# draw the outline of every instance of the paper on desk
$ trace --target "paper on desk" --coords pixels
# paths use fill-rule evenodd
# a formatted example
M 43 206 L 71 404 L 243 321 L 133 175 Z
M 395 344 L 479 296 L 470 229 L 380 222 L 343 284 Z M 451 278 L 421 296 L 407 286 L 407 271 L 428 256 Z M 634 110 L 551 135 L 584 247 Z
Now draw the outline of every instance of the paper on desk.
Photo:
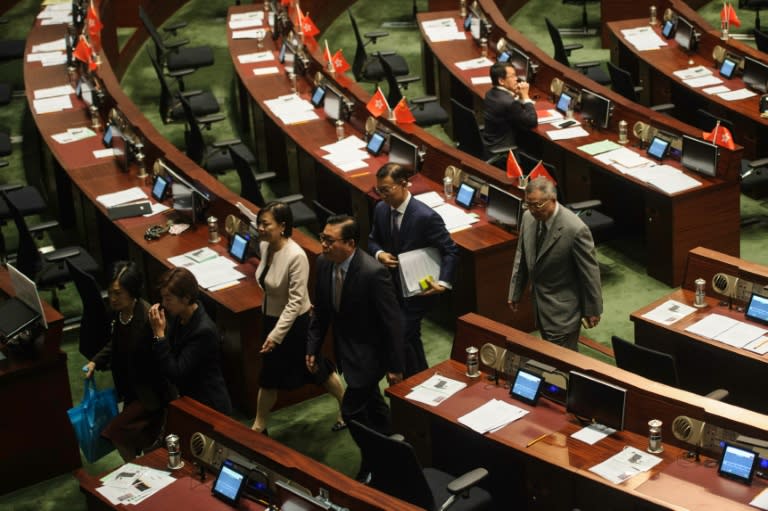
M 127 463 L 101 479 L 103 486 L 95 489 L 114 505 L 121 504 L 137 504 L 176 481 L 171 475 L 166 472 L 130 463 Z
M 768 510 L 768 488 L 763 490 L 749 502 L 749 505 L 764 510 Z
M 692 67 L 672 72 L 673 74 L 682 80 L 686 80 L 690 79 L 704 76 L 713 74 L 712 73 L 711 69 L 702 65 Z
M 481 57 L 460 62 L 456 62 L 455 65 L 461 70 L 479 69 L 481 68 L 493 66 L 493 62 L 486 57 Z
M 260 18 L 256 18 L 239 20 L 230 20 L 229 24 L 229 28 L 233 30 L 248 28 L 253 27 L 259 27 L 264 25 L 263 17 Z
M 276 66 L 269 66 L 267 67 L 257 68 L 253 69 L 253 74 L 257 76 L 267 75 L 271 74 L 275 74 L 279 73 L 279 68 Z
M 225 256 L 218 256 L 200 263 L 196 263 L 184 254 L 168 258 L 169 263 L 173 264 L 174 266 L 187 268 L 196 278 L 200 286 L 207 289 L 227 283 L 245 278 L 244 274 L 235 269 L 237 263 Z
M 94 150 L 92 151 L 94 158 L 102 158 L 116 156 L 123 154 L 119 149 L 113 148 L 103 148 L 105 149 Z
M 67 95 L 76 93 L 75 92 L 74 88 L 69 84 L 64 85 L 40 89 L 34 90 L 34 99 L 41 99 Z
M 66 63 L 66 54 L 61 51 L 50 51 L 52 52 L 47 52 L 33 53 L 27 54 L 26 58 L 27 62 L 43 61 L 48 58 L 59 58 L 63 57 Z
M 721 85 L 710 87 L 703 89 L 703 93 L 704 92 L 708 94 L 715 94 L 725 92 L 729 92 L 730 90 L 727 86 Z
M 366 142 L 356 135 L 349 135 L 341 140 L 333 143 L 322 146 L 321 149 L 330 153 L 343 152 L 355 149 L 362 149 L 366 147 Z
M 739 100 L 748 98 L 757 95 L 754 92 L 746 88 L 743 88 L 721 93 L 717 95 L 724 100 L 729 101 Z
M 62 51 L 66 51 L 66 43 L 65 38 L 61 38 L 56 40 L 45 43 L 41 43 L 36 45 L 33 45 L 32 49 L 32 53 L 45 52 Z
M 688 332 L 708 338 L 712 339 L 735 325 L 739 321 L 719 314 L 712 313 L 701 320 L 689 326 L 685 330 Z
M 488 76 L 481 76 L 477 77 L 471 77 L 470 81 L 474 85 L 479 85 L 492 84 L 492 79 Z
M 768 336 L 763 336 L 749 343 L 743 347 L 745 349 L 761 355 L 765 355 L 768 351 Z
M 669 300 L 642 315 L 643 318 L 666 325 L 670 325 L 691 314 L 697 310 L 695 308 L 674 300 Z
M 627 42 L 633 45 L 639 51 L 658 49 L 659 48 L 667 45 L 666 41 L 660 38 L 658 34 L 649 26 L 621 30 L 622 33 Z
M 722 79 L 718 78 L 717 76 L 711 75 L 702 76 L 683 80 L 683 82 L 690 87 L 695 88 L 703 87 L 722 83 Z
M 570 127 L 572 128 L 556 129 L 547 131 L 546 133 L 551 140 L 561 140 L 568 139 L 577 138 L 589 135 L 589 133 L 580 126 Z
M 743 322 L 737 320 L 737 323 L 730 328 L 714 337 L 713 339 L 735 347 L 741 348 L 768 333 L 768 329 L 763 328 Z
M 275 60 L 275 57 L 272 51 L 267 50 L 265 51 L 257 52 L 253 53 L 240 55 L 237 57 L 239 62 L 242 64 L 251 63 L 262 62 L 266 61 Z
M 59 143 L 64 144 L 81 140 L 87 138 L 97 135 L 94 131 L 86 127 L 82 127 L 80 128 L 70 128 L 65 132 L 52 135 L 51 138 Z
M 592 445 L 616 432 L 616 430 L 599 424 L 591 424 L 577 431 L 570 436 L 573 438 L 579 440 L 590 445 Z
M 264 39 L 266 36 L 266 29 L 248 29 L 246 30 L 240 30 L 232 32 L 232 36 L 233 40 L 240 39 Z
M 432 406 L 437 406 L 451 396 L 466 387 L 466 383 L 448 378 L 437 373 L 423 383 L 413 388 L 411 392 L 405 396 L 408 399 L 423 403 Z
M 499 429 L 504 426 L 528 414 L 528 411 L 504 401 L 493 399 L 458 419 L 459 422 L 479 433 L 484 434 L 490 431 Z
M 428 248 L 417 249 L 398 254 L 398 263 L 399 273 L 403 296 L 408 297 L 417 295 L 422 292 L 420 288 L 419 281 L 426 278 L 430 278 L 435 281 L 439 280 L 441 263 L 441 257 L 437 248 L 433 247 L 426 247 Z
M 230 17 L 230 21 L 240 21 L 249 20 L 262 19 L 263 21 L 264 15 L 264 11 L 260 10 L 254 10 L 250 11 L 237 13 L 233 13 Z
M 141 200 L 147 200 L 148 198 L 145 192 L 139 187 L 134 187 L 119 191 L 101 195 L 96 197 L 96 201 L 98 202 L 106 208 L 129 203 Z
M 585 152 L 590 155 L 593 156 L 611 151 L 618 149 L 623 149 L 623 146 L 611 140 L 604 140 L 579 146 L 578 149 Z
M 454 18 L 442 18 L 440 19 L 427 21 L 422 24 L 426 37 L 432 42 L 440 42 L 454 40 L 462 40 L 466 39 L 466 35 L 464 31 L 459 30 Z
M 661 462 L 662 458 L 650 454 L 630 446 L 628 446 L 618 453 L 601 463 L 590 468 L 589 470 L 614 483 L 619 484 L 635 475 L 649 470 Z
M 653 163 L 651 160 L 641 155 L 637 152 L 627 147 L 619 146 L 617 148 L 595 156 L 597 160 L 610 165 L 615 164 L 620 167 L 629 169 L 637 167 L 646 166 Z
M 58 96 L 40 99 L 33 99 L 33 106 L 37 114 L 56 112 L 72 108 L 73 106 L 69 95 L 65 95 L 61 96 Z
M 643 167 L 640 169 L 643 173 L 643 177 L 639 178 L 658 188 L 668 194 L 673 194 L 699 186 L 702 183 L 677 169 L 668 165 L 658 165 L 653 166 Z
M 153 216 L 155 215 L 166 211 L 170 209 L 169 207 L 163 204 L 159 203 L 152 203 L 150 207 L 151 207 L 151 212 L 144 215 L 142 216 L 147 217 Z
M 432 209 L 440 215 L 443 220 L 448 231 L 452 231 L 459 228 L 468 226 L 478 221 L 478 218 L 455 206 L 445 203 L 444 203 Z
M 564 116 L 560 112 L 555 109 L 542 109 L 540 110 L 536 110 L 538 124 L 543 124 L 550 123 L 564 119 Z
M 441 196 L 435 191 L 430 191 L 414 196 L 414 197 L 428 206 L 434 208 L 444 203 L 445 202 Z

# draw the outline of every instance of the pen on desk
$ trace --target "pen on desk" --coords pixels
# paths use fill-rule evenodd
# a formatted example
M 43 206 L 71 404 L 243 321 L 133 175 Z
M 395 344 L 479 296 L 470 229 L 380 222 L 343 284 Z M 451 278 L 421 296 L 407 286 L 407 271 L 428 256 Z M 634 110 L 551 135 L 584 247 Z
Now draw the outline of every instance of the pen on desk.
M 369 171 L 367 171 L 360 173 L 347 176 L 350 178 L 354 178 L 366 176 L 370 174 Z
M 549 433 L 545 433 L 534 439 L 530 441 L 526 444 L 526 448 L 530 447 L 540 441 L 549 436 Z

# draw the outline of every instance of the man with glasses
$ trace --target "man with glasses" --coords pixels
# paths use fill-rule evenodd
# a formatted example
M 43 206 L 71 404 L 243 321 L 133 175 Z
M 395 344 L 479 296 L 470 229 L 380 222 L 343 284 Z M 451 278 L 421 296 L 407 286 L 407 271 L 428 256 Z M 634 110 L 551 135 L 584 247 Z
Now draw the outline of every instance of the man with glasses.
M 383 199 L 374 208 L 371 232 L 369 236 L 368 251 L 380 262 L 389 269 L 397 291 L 404 331 L 405 353 L 405 377 L 410 376 L 426 369 L 428 365 L 421 338 L 421 321 L 436 301 L 436 295 L 451 289 L 455 270 L 458 263 L 458 249 L 446 229 L 442 218 L 431 208 L 413 197 L 408 190 L 409 179 L 413 173 L 411 169 L 396 163 L 387 163 L 377 171 L 377 191 Z M 419 294 L 408 297 L 404 296 L 399 270 L 398 254 L 428 247 L 436 248 L 440 256 L 440 274 L 426 281 L 428 288 Z
M 486 94 L 484 100 L 484 126 L 483 137 L 484 145 L 489 149 L 496 149 L 517 146 L 517 132 L 524 130 L 529 130 L 536 127 L 538 123 L 534 102 L 529 96 L 529 84 L 522 79 L 518 79 L 515 68 L 510 63 L 496 63 L 490 67 L 490 75 L 493 85 Z
M 360 234 L 357 219 L 346 215 L 336 215 L 329 217 L 320 238 L 323 253 L 317 260 L 314 308 L 309 327 L 306 361 L 307 367 L 313 374 L 317 370 L 316 359 L 329 327 L 333 326 L 334 351 L 339 369 L 348 384 L 340 407 L 345 423 L 356 420 L 384 434 L 390 434 L 390 421 L 389 410 L 379 389 L 379 382 L 385 375 L 390 385 L 402 381 L 403 363 L 403 342 L 397 300 L 389 272 L 364 251 L 357 249 Z
M 587 328 L 595 327 L 599 322 L 603 310 L 600 275 L 593 238 L 588 228 L 576 214 L 558 203 L 554 184 L 543 176 L 530 181 L 526 187 L 524 208 L 528 209 L 523 215 L 508 297 L 509 306 L 514 312 L 530 280 L 534 314 L 542 338 L 576 351 L 582 321 Z

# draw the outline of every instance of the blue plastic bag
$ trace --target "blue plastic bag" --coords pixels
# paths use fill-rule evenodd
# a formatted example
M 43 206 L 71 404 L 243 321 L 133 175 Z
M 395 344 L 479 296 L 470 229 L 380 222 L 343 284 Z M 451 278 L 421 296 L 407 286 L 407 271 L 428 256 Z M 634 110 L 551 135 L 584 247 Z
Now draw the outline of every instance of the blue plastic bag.
M 101 437 L 101 432 L 118 413 L 116 391 L 112 388 L 98 391 L 92 377 L 85 381 L 83 398 L 80 404 L 68 410 L 67 414 L 76 434 L 79 444 L 84 456 L 88 462 L 94 462 L 112 451 L 114 447 L 110 441 Z

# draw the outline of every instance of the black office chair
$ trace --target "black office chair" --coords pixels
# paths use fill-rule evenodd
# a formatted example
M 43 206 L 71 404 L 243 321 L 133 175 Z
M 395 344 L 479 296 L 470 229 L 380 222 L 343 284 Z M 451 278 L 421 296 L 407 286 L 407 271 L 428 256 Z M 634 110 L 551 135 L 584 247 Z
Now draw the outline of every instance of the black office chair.
M 183 47 L 189 43 L 189 39 L 183 39 L 171 42 L 164 40 L 160 35 L 143 7 L 139 5 L 139 16 L 145 28 L 154 42 L 157 62 L 172 72 L 189 69 L 196 69 L 214 64 L 214 56 L 213 51 L 209 46 L 193 47 Z M 164 32 L 176 36 L 178 30 L 187 25 L 183 22 L 178 22 L 164 28 Z
M 561 32 L 565 34 L 582 35 L 594 35 L 598 29 L 590 28 L 588 22 L 587 3 L 595 3 L 600 0 L 562 0 L 562 4 L 567 5 L 578 5 L 582 7 L 582 23 L 581 27 L 560 29 Z
M 109 336 L 109 316 L 105 301 L 106 293 L 101 288 L 92 275 L 79 268 L 76 263 L 67 259 L 66 264 L 81 300 L 83 307 L 79 331 L 79 351 L 86 359 L 90 360 L 103 348 Z
M 22 216 L 24 217 L 41 213 L 45 211 L 47 207 L 46 203 L 36 187 L 17 184 L 11 184 L 7 185 L 0 185 L 0 228 L 6 224 L 6 222 L 12 219 L 13 215 L 6 197 L 9 197 L 17 206 Z M 0 261 L 5 261 L 7 257 L 7 249 L 4 236 L 1 229 L 0 230 Z
M 328 218 L 338 214 L 317 200 L 312 200 L 312 206 L 317 218 L 319 226 L 324 226 L 326 223 Z
M 612 336 L 612 346 L 616 363 L 619 368 L 629 371 L 649 379 L 674 387 L 681 388 L 678 375 L 676 359 L 672 355 L 635 344 L 616 336 Z M 720 401 L 724 400 L 730 393 L 724 389 L 718 389 L 706 394 L 707 397 Z
M 634 84 L 631 74 L 625 70 L 608 61 L 607 64 L 611 82 L 611 89 L 633 102 L 639 103 L 638 93 L 644 88 Z M 667 103 L 663 104 L 650 106 L 653 111 L 664 112 L 674 109 L 674 104 Z
M 755 24 L 754 28 L 757 30 L 760 30 L 760 10 L 768 7 L 768 0 L 740 0 L 738 5 L 739 9 L 751 10 L 755 12 Z
M 377 55 L 382 55 L 390 66 L 395 76 L 404 76 L 409 74 L 409 68 L 407 63 L 403 57 L 390 51 L 380 51 L 373 55 L 368 55 L 365 46 L 369 43 L 376 43 L 377 39 L 388 35 L 387 31 L 376 31 L 364 33 L 364 37 L 368 39 L 368 43 L 364 43 L 359 31 L 356 21 L 350 9 L 347 10 L 356 40 L 356 49 L 352 67 L 353 74 L 356 81 L 360 81 L 376 83 L 380 82 L 384 77 L 384 71 L 381 66 Z
M 384 492 L 430 511 L 452 509 L 458 511 L 470 510 L 477 511 L 491 508 L 491 497 L 486 491 L 474 487 L 488 475 L 488 471 L 480 467 L 454 479 L 451 475 L 433 468 L 422 469 L 411 445 L 399 438 L 386 436 L 352 419 L 349 423 L 350 433 L 360 449 L 364 464 L 371 472 L 370 486 Z
M 756 195 L 763 190 L 768 189 L 768 158 L 760 158 L 762 159 L 752 160 L 742 159 L 740 169 L 741 189 L 742 193 L 749 195 Z M 737 144 L 734 125 L 731 121 L 714 115 L 703 109 L 696 110 L 696 127 L 705 131 L 710 132 L 716 127 L 718 120 L 721 126 L 728 128 Z M 742 219 L 742 226 L 746 223 L 753 223 L 745 219 Z
M 571 65 L 569 58 L 571 51 L 578 49 L 583 48 L 583 45 L 575 43 L 567 45 L 564 44 L 559 30 L 549 19 L 545 17 L 547 28 L 554 47 L 554 59 L 564 65 L 578 70 L 594 81 L 603 85 L 607 85 L 611 83 L 610 77 L 607 74 L 600 66 L 600 62 L 596 61 L 591 61 L 578 63 Z
M 275 172 L 254 173 L 252 165 L 248 160 L 248 153 L 242 150 L 246 147 L 241 144 L 228 147 L 232 161 L 240 179 L 241 183 L 240 195 L 259 207 L 265 207 L 266 201 L 261 191 L 261 183 L 276 176 Z M 293 218 L 294 225 L 298 227 L 307 226 L 312 226 L 316 232 L 319 232 L 318 218 L 313 209 L 303 202 L 304 197 L 300 194 L 294 194 L 287 196 L 279 197 L 275 199 L 289 205 Z
M 762 31 L 758 29 L 754 29 L 753 32 L 755 39 L 757 49 L 764 53 L 768 53 L 768 33 Z
M 166 76 L 150 49 L 147 46 L 147 54 L 156 73 L 161 90 L 159 105 L 160 116 L 164 124 L 181 121 L 185 119 L 183 108 L 180 102 L 176 98 L 178 93 L 187 98 L 190 104 L 193 114 L 197 117 L 218 113 L 220 109 L 219 103 L 210 91 L 195 90 L 186 92 L 183 82 L 183 77 L 195 71 L 190 69 L 173 72 L 168 71 L 168 76 L 177 79 L 178 88 L 173 92 L 167 81 Z
M 207 170 L 210 174 L 219 175 L 235 168 L 229 149 L 231 145 L 241 147 L 241 154 L 247 155 L 248 163 L 255 163 L 255 158 L 249 149 L 243 145 L 239 139 L 232 139 L 214 142 L 207 145 L 202 133 L 201 125 L 207 129 L 210 129 L 211 124 L 226 119 L 223 114 L 215 114 L 199 117 L 194 114 L 190 102 L 182 94 L 177 93 L 176 97 L 182 107 L 185 120 L 185 151 L 188 157 Z
M 408 105 L 416 121 L 416 124 L 422 127 L 445 124 L 449 119 L 448 113 L 440 105 L 436 96 L 426 96 L 407 100 Z M 392 108 L 399 103 L 403 97 L 401 89 L 406 89 L 408 84 L 422 79 L 415 75 L 400 77 L 395 76 L 388 62 L 383 56 L 379 54 L 378 58 L 388 85 L 387 101 Z
M 508 147 L 493 149 L 487 148 L 483 142 L 482 131 L 474 112 L 453 98 L 451 98 L 454 133 L 457 143 L 457 147 L 461 150 L 488 163 L 493 164 L 505 162 L 509 150 L 514 150 L 516 147 Z
M 6 40 L 0 40 L 0 62 L 19 59 L 23 58 L 26 41 L 24 40 L 13 40 L 10 39 Z M 9 23 L 9 19 L 4 17 L 0 18 L 0 25 Z

